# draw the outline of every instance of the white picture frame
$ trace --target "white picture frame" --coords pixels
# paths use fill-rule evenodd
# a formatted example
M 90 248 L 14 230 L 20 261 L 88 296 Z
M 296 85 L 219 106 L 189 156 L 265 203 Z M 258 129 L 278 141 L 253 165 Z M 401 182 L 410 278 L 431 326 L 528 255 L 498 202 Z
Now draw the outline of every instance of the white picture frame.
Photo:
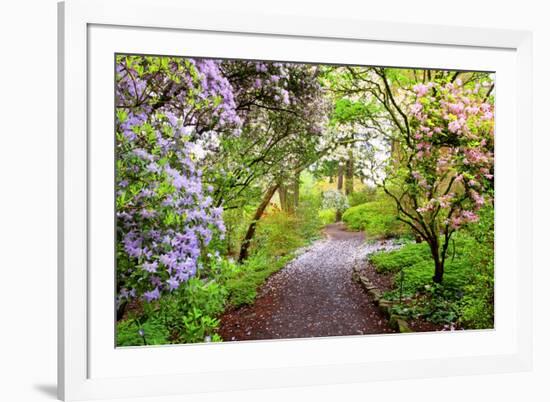
M 69 0 L 59 4 L 59 220 L 58 224 L 59 246 L 58 392 L 61 399 L 68 400 L 125 397 L 140 397 L 201 392 L 481 373 L 494 373 L 530 370 L 532 358 L 531 313 L 531 193 L 531 142 L 532 38 L 529 32 L 488 29 L 373 22 L 358 20 L 328 20 L 294 16 L 215 13 L 201 8 L 189 9 L 179 0 Z M 374 64 L 428 67 L 449 63 L 456 67 L 497 70 L 498 89 L 496 114 L 497 134 L 497 191 L 508 196 L 497 202 L 497 294 L 495 331 L 466 331 L 461 334 L 426 334 L 328 339 L 233 343 L 217 345 L 187 345 L 117 350 L 102 334 L 108 333 L 111 317 L 104 313 L 113 299 L 98 302 L 97 292 L 111 294 L 95 261 L 111 257 L 90 247 L 103 233 L 102 209 L 96 209 L 102 198 L 109 197 L 109 186 L 103 192 L 93 181 L 112 170 L 101 168 L 110 138 L 95 133 L 110 132 L 102 108 L 108 111 L 108 79 L 101 71 L 109 55 L 117 51 L 155 53 L 159 37 L 165 45 L 159 54 L 172 54 L 170 42 L 176 37 L 194 40 L 186 49 L 194 55 L 260 58 L 317 62 L 366 63 L 354 51 L 368 49 Z M 196 364 L 184 370 L 169 362 L 182 358 Z M 414 60 L 414 52 L 424 52 L 423 65 Z M 508 177 L 507 183 L 498 184 L 498 174 Z M 138 362 L 146 362 L 149 370 L 140 369 Z M 357 350 L 366 350 L 373 347 L 368 357 Z M 439 350 L 429 352 L 429 345 L 438 345 Z M 390 356 L 390 349 L 403 357 Z M 375 357 L 374 349 L 385 353 Z M 516 256 L 522 255 L 521 267 Z

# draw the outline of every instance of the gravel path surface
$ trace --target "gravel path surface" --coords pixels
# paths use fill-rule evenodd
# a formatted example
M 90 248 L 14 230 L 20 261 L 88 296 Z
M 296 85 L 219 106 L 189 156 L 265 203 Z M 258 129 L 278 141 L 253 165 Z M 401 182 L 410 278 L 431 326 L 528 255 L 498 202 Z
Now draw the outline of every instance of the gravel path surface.
M 314 337 L 373 334 L 394 332 L 360 286 L 351 279 L 353 266 L 369 254 L 386 246 L 385 241 L 366 245 L 363 233 L 346 231 L 342 224 L 332 224 L 325 228 L 326 239 L 316 241 L 280 271 L 270 277 L 266 283 L 260 290 L 254 305 L 227 312 L 221 319 L 220 335 L 226 341 Z

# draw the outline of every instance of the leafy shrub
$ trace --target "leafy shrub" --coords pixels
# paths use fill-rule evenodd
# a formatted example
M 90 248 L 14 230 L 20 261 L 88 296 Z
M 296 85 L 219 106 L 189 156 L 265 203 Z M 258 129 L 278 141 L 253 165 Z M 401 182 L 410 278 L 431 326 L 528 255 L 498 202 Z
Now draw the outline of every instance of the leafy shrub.
M 325 225 L 320 216 L 320 212 L 319 211 L 321 203 L 320 196 L 316 194 L 306 193 L 300 197 L 300 203 L 296 212 L 296 216 L 298 220 L 298 225 L 297 230 L 302 238 L 306 241 L 308 241 L 319 238 L 320 234 L 320 229 Z
M 369 258 L 378 273 L 396 273 L 396 282 L 401 269 L 404 271 L 403 291 L 410 296 L 419 291 L 423 291 L 434 286 L 432 279 L 434 271 L 434 264 L 428 244 L 424 243 L 408 243 L 399 249 L 387 252 L 380 252 L 374 254 Z M 463 289 L 470 279 L 471 273 L 471 262 L 468 257 L 469 250 L 476 245 L 472 238 L 458 233 L 449 248 L 442 287 L 447 290 L 452 289 Z
M 258 222 L 256 235 L 253 244 L 252 251 L 256 252 L 260 251 L 270 256 L 280 256 L 303 245 L 305 241 L 299 230 L 300 219 L 296 216 L 277 209 L 272 209 Z
M 377 194 L 376 188 L 370 187 L 365 187 L 359 191 L 356 191 L 348 195 L 349 204 L 351 208 L 352 207 L 369 202 L 375 201 Z
M 461 324 L 470 328 L 482 329 L 485 328 L 492 328 L 494 324 L 494 210 L 489 207 L 480 212 L 480 219 L 478 223 L 470 225 L 467 229 L 467 233 L 475 239 L 476 245 L 466 252 L 467 257 L 471 264 L 473 275 L 469 284 L 464 287 L 465 294 L 461 302 L 461 316 L 460 320 Z
M 137 319 L 126 319 L 128 320 L 119 321 L 116 326 L 116 342 L 117 346 L 130 346 L 153 345 L 159 345 L 168 343 L 169 332 L 163 323 L 157 319 L 151 319 L 141 324 Z
M 192 278 L 188 282 L 182 289 L 162 299 L 157 313 L 170 331 L 171 337 L 175 342 L 180 343 L 202 342 L 208 337 L 212 337 L 220 323 L 216 318 L 224 309 L 227 294 L 227 290 L 217 282 L 213 281 L 206 282 L 196 278 Z
M 327 225 L 335 222 L 336 216 L 336 211 L 333 209 L 326 209 L 319 211 L 319 217 L 320 221 L 323 225 Z
M 157 104 L 150 80 L 153 75 L 157 79 L 168 80 L 180 90 L 187 91 L 186 83 L 200 84 L 200 71 L 208 71 L 208 77 L 221 76 L 221 70 L 216 66 L 197 63 L 190 64 L 184 59 L 118 55 L 116 59 L 116 90 L 117 100 L 116 125 L 116 217 L 117 239 L 116 245 L 117 303 L 120 310 L 129 302 L 137 301 L 150 303 L 171 292 L 195 274 L 200 263 L 199 257 L 212 238 L 223 236 L 225 229 L 220 209 L 213 206 L 211 195 L 212 187 L 203 186 L 201 169 L 196 157 L 197 147 L 189 141 L 196 133 L 182 134 L 181 119 L 183 110 L 199 108 L 213 117 L 227 114 L 226 105 L 220 103 L 221 86 L 218 80 L 215 91 L 200 89 L 181 99 L 171 98 L 163 106 L 153 109 L 152 105 Z M 240 121 L 235 117 L 234 124 L 228 124 L 227 129 L 233 129 Z M 171 102 L 181 105 L 182 100 L 186 106 L 174 108 Z M 226 79 L 222 79 L 227 88 L 230 84 Z M 190 240 L 181 241 L 182 236 Z M 189 122 L 189 127 L 197 125 Z
M 329 189 L 323 193 L 323 197 L 322 206 L 323 209 L 332 209 L 343 212 L 349 208 L 349 204 L 347 196 L 342 192 L 338 190 L 333 189 Z
M 202 342 L 209 338 L 212 342 L 220 339 L 215 332 L 219 325 L 219 321 L 216 317 L 224 310 L 228 290 L 215 281 L 205 281 L 195 277 L 190 279 L 182 286 L 171 293 L 166 295 L 157 302 L 143 304 L 143 312 L 139 315 L 139 319 L 131 317 L 127 320 L 121 321 L 117 324 L 117 345 L 122 346 L 150 344 L 183 343 Z M 140 334 L 139 330 L 145 332 L 145 341 Z
M 381 199 L 356 206 L 348 209 L 343 215 L 343 220 L 347 227 L 353 230 L 364 230 L 369 237 L 382 238 L 386 238 L 404 235 L 409 232 L 404 223 L 398 221 L 395 206 L 389 199 Z

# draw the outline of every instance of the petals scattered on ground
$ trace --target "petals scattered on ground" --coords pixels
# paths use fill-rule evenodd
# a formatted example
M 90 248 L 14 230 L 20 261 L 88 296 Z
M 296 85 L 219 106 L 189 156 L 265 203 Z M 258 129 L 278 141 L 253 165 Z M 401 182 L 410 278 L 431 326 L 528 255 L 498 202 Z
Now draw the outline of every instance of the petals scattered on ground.
M 222 317 L 220 333 L 225 341 L 293 338 L 375 334 L 395 332 L 389 326 L 386 319 L 368 298 L 360 286 L 352 280 L 352 270 L 355 264 L 362 262 L 369 253 L 392 246 L 384 241 L 366 244 L 362 233 L 346 231 L 342 224 L 332 224 L 325 228 L 326 239 L 317 241 L 305 249 L 283 269 L 269 278 L 265 285 L 260 289 L 256 302 L 252 305 L 228 312 Z

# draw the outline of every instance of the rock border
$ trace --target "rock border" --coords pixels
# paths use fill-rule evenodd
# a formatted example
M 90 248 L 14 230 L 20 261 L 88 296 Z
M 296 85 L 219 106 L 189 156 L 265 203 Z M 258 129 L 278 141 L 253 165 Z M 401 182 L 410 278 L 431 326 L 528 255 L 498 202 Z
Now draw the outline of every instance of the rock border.
M 391 313 L 391 308 L 393 304 L 391 301 L 383 298 L 383 292 L 366 277 L 360 273 L 357 265 L 354 265 L 352 272 L 352 280 L 360 284 L 367 294 L 372 298 L 374 303 L 378 308 L 382 314 L 388 318 L 390 327 L 400 333 L 408 333 L 413 332 L 409 326 L 404 316 Z

